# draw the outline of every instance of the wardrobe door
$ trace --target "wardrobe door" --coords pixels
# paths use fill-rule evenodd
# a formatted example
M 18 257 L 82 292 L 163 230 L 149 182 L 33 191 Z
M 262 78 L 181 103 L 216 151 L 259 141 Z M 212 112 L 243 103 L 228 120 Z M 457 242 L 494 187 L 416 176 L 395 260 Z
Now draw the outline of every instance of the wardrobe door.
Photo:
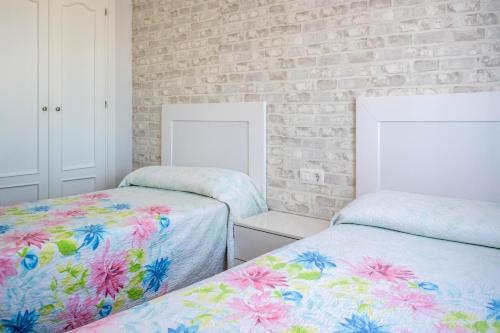
M 37 200 L 48 196 L 48 68 L 48 0 L 0 0 L 0 41 L 1 45 L 0 58 L 0 205 Z
M 105 72 L 106 57 L 105 18 L 105 0 L 50 0 L 50 62 L 51 66 L 50 103 L 50 196 L 55 197 L 99 190 L 105 188 L 106 160 Z

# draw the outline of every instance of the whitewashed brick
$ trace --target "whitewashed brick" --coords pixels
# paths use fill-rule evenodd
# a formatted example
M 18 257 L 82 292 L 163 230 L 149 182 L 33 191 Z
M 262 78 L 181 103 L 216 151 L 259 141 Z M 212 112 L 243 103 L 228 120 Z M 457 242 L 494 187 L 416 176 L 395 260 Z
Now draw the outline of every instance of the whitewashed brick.
M 377 96 L 411 94 L 422 94 L 500 90 L 500 0 L 162 0 L 133 0 L 133 76 L 134 82 L 133 105 L 133 156 L 135 168 L 160 163 L 160 131 L 161 103 L 182 103 L 268 101 L 268 203 L 271 208 L 324 218 L 329 218 L 354 197 L 355 169 L 355 98 L 360 95 Z M 322 168 L 325 172 L 325 186 L 300 184 L 297 171 L 303 167 Z
M 437 60 L 418 60 L 414 61 L 413 66 L 414 70 L 418 72 L 427 71 L 434 71 L 439 69 L 439 61 Z
M 469 69 L 473 69 L 476 65 L 477 63 L 477 59 L 475 58 L 454 58 L 450 59 L 446 59 L 441 61 L 441 65 L 442 69 L 447 70 Z

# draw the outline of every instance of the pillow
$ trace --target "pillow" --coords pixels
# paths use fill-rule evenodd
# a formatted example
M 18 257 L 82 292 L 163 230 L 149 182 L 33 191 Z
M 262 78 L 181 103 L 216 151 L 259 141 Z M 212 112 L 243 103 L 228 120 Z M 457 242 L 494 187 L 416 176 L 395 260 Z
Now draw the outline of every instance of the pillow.
M 118 187 L 135 186 L 147 187 L 195 193 L 201 195 L 213 198 L 226 204 L 229 210 L 228 215 L 227 256 L 228 263 L 232 263 L 234 259 L 234 246 L 233 225 L 235 221 L 241 219 L 267 211 L 267 205 L 264 197 L 259 191 L 250 177 L 243 173 L 235 171 L 217 168 L 197 167 L 181 167 L 151 166 L 138 169 L 126 176 Z
M 484 202 L 400 192 L 386 191 L 381 191 L 362 196 L 351 203 L 339 212 L 332 220 L 332 224 L 339 224 L 346 223 L 378 227 L 428 237 L 490 247 L 500 248 L 500 204 L 491 202 Z
M 246 174 L 236 171 L 218 168 L 196 167 L 179 167 L 157 166 L 150 166 L 137 169 L 125 177 L 118 187 L 133 186 L 139 186 L 195 193 L 201 195 L 213 198 L 227 204 L 230 211 L 231 219 L 242 219 L 266 211 L 267 207 L 265 199 L 256 186 L 252 179 Z

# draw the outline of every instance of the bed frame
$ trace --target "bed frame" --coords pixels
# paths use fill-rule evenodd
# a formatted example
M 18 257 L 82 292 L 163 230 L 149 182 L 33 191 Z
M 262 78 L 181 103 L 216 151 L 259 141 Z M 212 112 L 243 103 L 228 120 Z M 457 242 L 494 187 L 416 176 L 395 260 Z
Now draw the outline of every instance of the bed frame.
M 243 172 L 249 175 L 265 195 L 266 189 L 266 103 L 230 103 L 220 104 L 212 103 L 210 104 L 171 104 L 163 106 L 162 115 L 162 136 L 161 141 L 162 165 L 177 166 L 200 166 L 226 168 Z
M 357 196 L 378 190 L 394 190 L 481 200 L 500 202 L 500 92 L 479 93 L 382 97 L 361 97 L 357 99 L 357 113 L 356 192 Z

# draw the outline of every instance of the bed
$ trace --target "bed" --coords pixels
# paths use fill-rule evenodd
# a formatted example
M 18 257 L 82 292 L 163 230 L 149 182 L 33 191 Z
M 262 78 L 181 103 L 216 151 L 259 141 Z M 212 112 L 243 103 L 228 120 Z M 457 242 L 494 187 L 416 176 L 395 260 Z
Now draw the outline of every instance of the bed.
M 500 332 L 500 197 L 499 186 L 500 152 L 496 147 L 500 130 L 500 95 L 496 93 L 415 97 L 365 98 L 358 100 L 357 133 L 357 198 L 332 219 L 333 227 L 317 235 L 292 244 L 191 286 L 80 328 L 77 332 L 287 332 L 291 333 L 306 332 L 372 333 L 393 332 Z M 462 137 L 473 140 L 473 144 L 464 144 Z M 411 141 L 404 137 L 411 130 Z M 444 170 L 442 164 L 453 167 Z
M 189 105 L 167 105 L 164 112 L 163 145 L 163 165 L 141 168 L 129 174 L 116 189 L 22 204 L 0 207 L 0 328 L 7 332 L 59 332 L 69 330 L 125 309 L 219 273 L 232 262 L 232 224 L 234 220 L 268 210 L 261 190 L 265 188 L 265 153 L 256 137 L 265 137 L 265 105 L 258 103 L 239 103 L 235 104 Z M 193 134 L 201 131 L 215 138 L 202 137 L 206 146 L 205 156 L 188 147 L 201 138 Z M 217 119 L 216 128 L 227 130 L 215 133 L 214 122 L 205 120 L 212 115 Z M 236 140 L 231 143 L 227 135 Z M 237 127 L 238 135 L 231 129 Z

